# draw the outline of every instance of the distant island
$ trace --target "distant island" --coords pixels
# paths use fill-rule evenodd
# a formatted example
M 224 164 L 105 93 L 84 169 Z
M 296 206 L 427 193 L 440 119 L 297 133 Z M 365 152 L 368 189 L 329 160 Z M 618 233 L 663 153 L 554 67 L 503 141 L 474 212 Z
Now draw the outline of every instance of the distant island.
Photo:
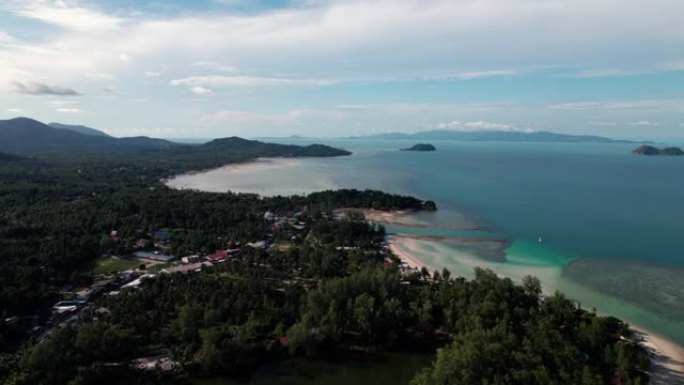
M 646 145 L 642 145 L 631 152 L 636 155 L 645 156 L 683 156 L 684 152 L 681 148 L 675 147 L 658 148 L 653 146 Z
M 400 151 L 414 151 L 423 152 L 436 151 L 436 149 L 432 144 L 426 143 L 419 143 L 407 148 L 400 149 Z
M 588 135 L 574 135 L 542 131 L 529 132 L 509 131 L 459 131 L 443 129 L 437 130 L 429 130 L 410 134 L 402 133 L 387 133 L 364 136 L 349 137 L 348 139 L 373 139 L 396 140 L 444 140 L 475 141 L 484 142 L 488 141 L 511 142 L 531 142 L 554 143 L 651 143 L 649 142 L 637 142 L 625 140 L 618 140 L 600 136 Z

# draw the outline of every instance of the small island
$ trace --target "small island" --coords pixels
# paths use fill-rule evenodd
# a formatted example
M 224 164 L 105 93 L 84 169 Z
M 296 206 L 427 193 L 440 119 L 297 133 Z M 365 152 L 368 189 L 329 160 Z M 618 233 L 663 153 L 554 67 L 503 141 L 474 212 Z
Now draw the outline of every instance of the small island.
M 673 147 L 667 147 L 662 149 L 652 146 L 647 145 L 643 145 L 631 152 L 634 154 L 642 156 L 683 156 L 684 152 L 681 148 Z
M 418 151 L 423 152 L 432 151 L 436 151 L 436 149 L 432 144 L 424 143 L 418 143 L 408 148 L 400 149 L 400 151 Z

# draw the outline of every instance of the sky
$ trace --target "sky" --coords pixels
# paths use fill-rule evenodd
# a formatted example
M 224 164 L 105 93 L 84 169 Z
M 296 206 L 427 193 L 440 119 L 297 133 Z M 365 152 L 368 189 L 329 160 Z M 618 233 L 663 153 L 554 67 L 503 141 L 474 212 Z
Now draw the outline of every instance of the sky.
M 551 131 L 575 134 L 597 134 L 617 138 L 684 139 L 684 1 L 678 0 L 279 0 L 0 0 L 0 120 L 24 115 L 41 121 L 88 125 L 118 137 L 143 135 L 170 138 L 191 138 L 285 136 L 339 137 L 389 132 L 413 132 L 435 129 L 460 130 Z

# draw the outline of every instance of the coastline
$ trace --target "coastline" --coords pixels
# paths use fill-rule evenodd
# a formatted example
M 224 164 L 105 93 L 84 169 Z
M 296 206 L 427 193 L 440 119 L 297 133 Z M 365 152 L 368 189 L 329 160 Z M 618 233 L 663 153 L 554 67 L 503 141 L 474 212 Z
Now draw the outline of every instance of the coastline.
M 647 329 L 631 326 L 643 339 L 642 343 L 653 352 L 653 363 L 651 384 L 684 384 L 684 348 L 662 336 Z M 298 160 L 287 158 L 260 158 L 249 162 L 229 164 L 209 170 L 203 170 L 198 173 L 214 172 L 238 178 L 242 178 L 275 168 L 290 166 L 297 164 Z M 415 237 L 398 234 L 387 235 L 388 248 L 402 261 L 402 266 L 419 271 L 424 267 L 430 272 L 442 270 L 440 266 L 431 266 L 415 256 L 418 241 Z M 366 220 L 381 224 L 420 228 L 429 228 L 430 224 L 412 218 L 413 211 L 407 210 L 392 212 L 366 209 L 361 211 L 365 215 Z M 174 185 L 173 181 L 179 177 L 198 174 L 195 172 L 177 175 L 161 182 L 174 189 L 198 189 L 208 191 L 212 190 L 196 186 L 190 186 Z M 238 192 L 255 192 L 253 186 L 243 186 L 243 188 L 234 190 Z M 265 189 L 261 189 L 257 194 L 268 195 Z M 285 192 L 281 191 L 282 195 L 292 195 L 290 191 Z M 226 188 L 213 190 L 219 192 L 226 192 Z M 426 241 L 433 236 L 422 236 Z M 276 181 L 271 181 L 273 186 L 280 184 Z
M 630 328 L 634 333 L 638 340 L 651 354 L 650 385 L 684 385 L 684 348 L 671 340 L 643 327 L 630 324 Z M 385 237 L 389 247 L 393 254 L 399 258 L 403 267 L 418 271 L 425 268 L 430 272 L 439 271 L 437 267 L 426 264 L 401 246 L 408 244 L 408 249 L 416 249 L 410 245 L 415 245 L 417 240 L 410 236 L 405 236 L 398 234 L 390 234 Z M 370 210 L 373 215 L 369 219 L 367 215 L 367 220 L 374 220 L 380 218 L 394 224 L 400 218 L 411 214 L 404 212 L 379 212 L 375 210 Z
M 194 190 L 223 193 L 227 192 L 251 194 L 257 194 L 261 196 L 272 196 L 281 195 L 285 196 L 306 194 L 310 189 L 295 185 L 288 184 L 286 172 L 279 173 L 280 170 L 291 169 L 298 165 L 302 162 L 302 158 L 272 157 L 261 157 L 246 162 L 230 163 L 206 170 L 188 172 L 175 175 L 161 180 L 163 184 L 170 188 L 178 190 Z M 329 190 L 330 186 L 319 184 L 311 188 L 315 190 Z M 279 174 L 274 179 L 272 175 L 270 180 L 265 179 L 267 175 Z M 264 187 L 267 183 L 271 185 L 268 188 Z

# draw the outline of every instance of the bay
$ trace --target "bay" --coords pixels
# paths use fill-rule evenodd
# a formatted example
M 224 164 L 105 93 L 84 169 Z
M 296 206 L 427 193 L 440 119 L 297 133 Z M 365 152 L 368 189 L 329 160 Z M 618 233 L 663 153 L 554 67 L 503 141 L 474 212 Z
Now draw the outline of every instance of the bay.
M 437 201 L 439 209 L 436 213 L 419 213 L 414 220 L 424 223 L 426 227 L 389 226 L 389 231 L 408 235 L 398 245 L 429 266 L 440 269 L 444 267 L 459 275 L 470 277 L 475 266 L 489 267 L 501 275 L 519 279 L 528 274 L 540 277 L 546 292 L 560 290 L 586 307 L 617 316 L 668 337 L 684 346 L 684 256 L 682 245 L 684 226 L 684 159 L 680 157 L 639 157 L 631 154 L 634 144 L 574 144 L 434 141 L 436 152 L 399 152 L 413 143 L 402 141 L 329 139 L 325 140 L 288 140 L 283 143 L 305 144 L 317 142 L 354 151 L 354 156 L 339 158 L 264 160 L 253 164 L 233 166 L 191 175 L 183 175 L 168 181 L 169 186 L 214 191 L 254 192 L 264 195 L 291 195 L 332 188 L 373 188 Z M 462 242 L 463 237 L 478 242 Z

